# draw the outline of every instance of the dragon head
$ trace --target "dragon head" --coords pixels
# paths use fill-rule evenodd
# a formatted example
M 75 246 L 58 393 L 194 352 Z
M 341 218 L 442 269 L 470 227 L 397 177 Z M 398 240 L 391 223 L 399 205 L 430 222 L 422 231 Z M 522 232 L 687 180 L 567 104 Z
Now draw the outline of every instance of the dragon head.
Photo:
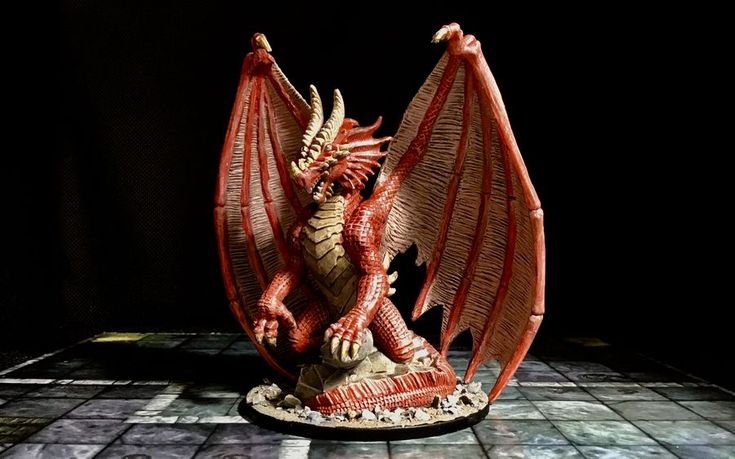
M 314 86 L 310 86 L 311 114 L 303 136 L 299 159 L 291 163 L 291 176 L 295 183 L 309 194 L 316 203 L 320 204 L 336 193 L 356 193 L 363 189 L 368 178 L 379 165 L 378 160 L 387 153 L 381 151 L 381 146 L 390 141 L 391 137 L 373 138 L 372 134 L 377 130 L 381 122 L 381 117 L 370 127 L 358 127 L 357 121 L 345 117 L 344 101 L 339 90 L 335 90 L 332 113 L 328 119 L 324 121 L 323 107 L 319 94 Z

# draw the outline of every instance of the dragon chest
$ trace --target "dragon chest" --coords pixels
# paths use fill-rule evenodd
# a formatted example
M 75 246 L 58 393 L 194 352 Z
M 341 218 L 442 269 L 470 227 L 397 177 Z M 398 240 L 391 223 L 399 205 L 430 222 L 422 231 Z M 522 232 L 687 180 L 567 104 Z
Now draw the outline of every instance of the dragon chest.
M 344 198 L 338 195 L 330 198 L 323 203 L 303 227 L 300 238 L 303 256 L 308 269 L 308 276 L 311 281 L 324 296 L 328 303 L 333 314 L 340 317 L 353 306 L 355 300 L 356 270 L 342 244 L 343 238 L 342 232 L 344 227 Z

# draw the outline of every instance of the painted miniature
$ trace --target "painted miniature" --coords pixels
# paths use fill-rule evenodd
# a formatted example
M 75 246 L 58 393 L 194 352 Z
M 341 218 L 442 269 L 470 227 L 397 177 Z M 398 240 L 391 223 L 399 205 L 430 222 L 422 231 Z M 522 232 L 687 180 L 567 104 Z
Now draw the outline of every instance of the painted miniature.
M 394 137 L 374 137 L 382 119 L 364 127 L 346 116 L 345 100 L 339 90 L 334 91 L 331 113 L 325 118 L 322 98 L 312 85 L 308 104 L 280 71 L 263 33 L 252 37 L 253 51 L 246 56 L 221 159 L 215 213 L 220 259 L 231 310 L 266 361 L 281 375 L 295 382 L 295 393 L 277 395 L 281 408 L 297 407 L 320 416 L 362 417 L 364 412 L 424 409 L 449 397 L 472 393 L 457 378 L 446 357 L 451 342 L 467 328 L 472 334 L 473 350 L 463 380 L 469 383 L 480 366 L 490 360 L 500 361 L 500 372 L 488 400 L 496 400 L 524 357 L 540 325 L 544 311 L 544 251 L 543 212 L 517 147 L 499 91 L 476 39 L 453 23 L 440 28 L 432 42 L 447 42 L 448 49 L 409 106 Z M 412 313 L 414 320 L 436 304 L 444 308 L 439 350 L 410 330 L 391 299 L 398 272 L 390 272 L 391 258 L 415 244 L 418 249 L 417 264 L 426 263 L 427 274 Z M 379 174 L 369 197 L 362 197 L 370 175 Z

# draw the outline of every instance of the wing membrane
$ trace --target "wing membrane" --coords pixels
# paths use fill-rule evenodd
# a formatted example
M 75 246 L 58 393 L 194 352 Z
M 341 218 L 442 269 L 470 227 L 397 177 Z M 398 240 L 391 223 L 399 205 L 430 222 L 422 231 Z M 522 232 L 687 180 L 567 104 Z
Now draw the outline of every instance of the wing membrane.
M 498 359 L 504 367 L 490 397 L 497 397 L 525 355 L 543 316 L 544 265 L 543 214 L 514 138 L 500 94 L 477 41 L 471 36 L 463 37 L 458 27 L 449 48 L 410 105 L 392 144 L 380 179 L 383 183 L 400 173 L 409 156 L 417 155 L 417 161 L 401 185 L 387 222 L 382 248 L 391 257 L 416 243 L 418 250 L 417 264 L 427 263 L 427 276 L 414 309 L 414 319 L 435 305 L 443 305 L 441 351 L 446 354 L 451 341 L 462 331 L 469 329 L 473 339 L 473 353 L 464 378 L 471 379 L 478 367 L 487 360 Z
M 286 254 L 287 231 L 302 212 L 308 199 L 293 188 L 286 166 L 296 156 L 308 114 L 309 106 L 290 84 L 268 53 L 259 48 L 245 58 L 240 82 L 221 158 L 218 186 L 215 199 L 215 218 L 221 265 L 231 309 L 246 332 L 268 363 L 285 376 L 293 376 L 270 351 L 257 343 L 252 330 L 252 321 L 258 299 L 272 276 L 283 265 Z M 298 291 L 289 297 L 289 308 L 297 312 L 305 301 Z

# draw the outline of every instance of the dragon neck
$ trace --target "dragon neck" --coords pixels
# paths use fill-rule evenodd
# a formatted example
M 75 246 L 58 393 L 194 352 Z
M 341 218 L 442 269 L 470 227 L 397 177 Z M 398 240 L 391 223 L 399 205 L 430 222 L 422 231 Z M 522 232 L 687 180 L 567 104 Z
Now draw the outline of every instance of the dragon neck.
M 360 193 L 356 191 L 350 191 L 348 192 L 337 193 L 334 195 L 327 199 L 322 203 L 317 206 L 317 212 L 323 212 L 335 210 L 337 204 L 343 213 L 346 220 L 354 211 L 362 200 L 362 197 Z

